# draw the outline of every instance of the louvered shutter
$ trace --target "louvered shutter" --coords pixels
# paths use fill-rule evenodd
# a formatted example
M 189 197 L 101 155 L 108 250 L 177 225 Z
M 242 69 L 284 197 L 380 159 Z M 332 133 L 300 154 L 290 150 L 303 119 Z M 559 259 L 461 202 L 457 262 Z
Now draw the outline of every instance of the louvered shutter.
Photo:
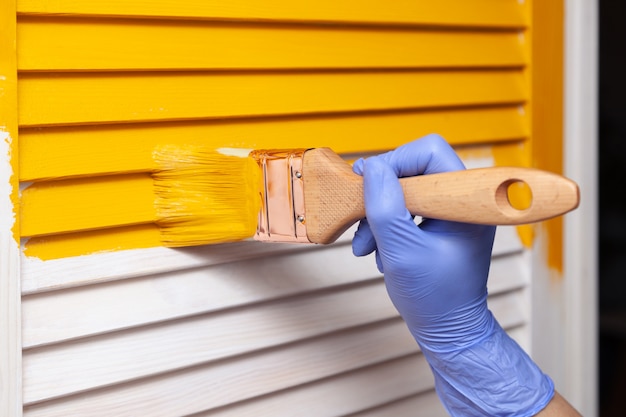
M 158 247 L 153 217 L 151 186 L 152 148 L 163 143 L 202 143 L 217 147 L 276 148 L 330 146 L 348 159 L 383 151 L 435 131 L 454 144 L 469 167 L 530 163 L 529 79 L 529 4 L 512 0 L 358 2 L 216 1 L 68 1 L 22 0 L 17 3 L 17 77 L 21 196 L 22 276 L 23 410 L 25 416 L 141 416 L 227 416 L 446 415 L 435 395 L 430 370 L 387 297 L 373 260 L 353 258 L 350 248 L 351 230 L 333 246 L 319 247 L 242 243 L 171 250 Z M 530 277 L 523 229 L 499 228 L 490 279 L 490 306 L 503 325 L 525 346 L 529 346 L 528 288 Z

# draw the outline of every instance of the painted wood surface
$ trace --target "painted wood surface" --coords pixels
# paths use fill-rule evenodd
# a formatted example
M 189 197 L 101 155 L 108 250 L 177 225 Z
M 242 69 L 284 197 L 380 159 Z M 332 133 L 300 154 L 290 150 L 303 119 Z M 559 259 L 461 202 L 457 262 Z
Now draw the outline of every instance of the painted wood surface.
M 18 157 L 17 88 L 15 0 L 7 0 L 0 5 L 0 415 L 20 417 L 22 413 L 21 310 L 20 285 L 19 222 L 18 213 L 19 198 Z
M 170 21 L 88 18 L 23 17 L 18 20 L 18 35 L 20 39 L 20 50 L 18 66 L 21 71 L 80 70 L 192 70 L 295 69 L 364 68 L 523 67 L 525 62 L 518 34 L 513 31 L 495 34 L 488 31 L 467 30 L 463 31 L 419 30 L 402 28 L 388 29 L 366 27 L 306 26 L 285 23 L 261 24 Z
M 162 144 L 198 143 L 216 146 L 255 148 L 330 147 L 346 157 L 388 149 L 434 131 L 444 135 L 454 145 L 482 144 L 514 148 L 528 139 L 529 123 L 524 108 L 528 100 L 526 38 L 519 33 L 528 25 L 525 6 L 513 1 L 474 0 L 472 6 L 453 0 L 434 5 L 429 2 L 400 2 L 389 8 L 379 1 L 353 8 L 349 3 L 307 5 L 273 1 L 260 6 L 247 1 L 230 2 L 228 7 L 212 2 L 132 2 L 32 1 L 18 1 L 19 124 L 22 134 L 20 179 L 27 188 L 22 195 L 22 236 L 30 238 L 25 244 L 25 253 L 45 260 L 105 251 L 152 247 L 161 245 L 149 196 L 152 191 L 146 174 L 155 168 L 152 150 Z
M 327 320 L 326 326 L 303 319 L 300 312 L 286 320 L 274 320 L 268 328 L 270 318 L 290 314 L 286 311 L 296 311 L 295 305 L 286 305 L 274 311 L 258 308 L 253 312 L 260 318 L 251 321 L 249 313 L 246 322 L 219 317 L 179 322 L 79 341 L 62 345 L 26 351 L 24 357 L 24 402 L 30 403 L 87 390 L 123 383 L 127 381 L 190 368 L 202 364 L 217 363 L 211 370 L 216 380 L 220 380 L 223 390 L 241 395 L 241 389 L 226 386 L 225 378 L 243 379 L 250 369 L 264 368 L 282 372 L 296 372 L 297 367 L 289 358 L 308 358 L 305 366 L 327 374 L 338 373 L 358 367 L 417 351 L 417 346 L 392 307 L 388 306 L 388 318 L 365 314 L 362 319 L 365 324 L 355 330 L 351 328 L 360 325 L 356 320 L 347 327 L 337 322 L 344 312 L 336 306 L 347 302 L 329 297 L 324 303 L 309 307 L 305 298 L 302 309 L 298 306 L 296 310 L 318 316 L 318 321 Z M 491 299 L 490 306 L 504 327 L 510 328 L 524 324 L 524 313 L 519 295 L 506 293 Z M 377 292 L 370 295 L 354 290 L 350 295 L 352 300 L 357 299 L 366 304 L 372 303 L 375 311 L 378 298 L 385 297 L 384 287 L 377 286 Z M 238 359 L 230 361 L 223 371 L 218 363 L 242 354 L 250 354 L 249 360 Z M 311 341 L 296 349 L 278 347 L 310 338 Z M 251 352 L 275 348 L 279 351 L 270 355 Z M 269 389 L 268 384 L 249 380 L 249 384 Z M 317 377 L 305 369 L 301 369 L 301 373 L 309 378 Z M 320 309 L 329 309 L 329 313 L 319 314 Z M 303 382 L 291 381 L 287 385 L 296 385 Z M 289 323 L 306 329 L 299 331 Z M 99 356 L 101 360 L 93 361 L 93 356 Z M 214 334 L 221 334 L 217 343 Z M 239 369 L 239 377 L 233 369 Z
M 105 415 L 204 416 L 291 415 L 413 415 L 416 408 L 428 416 L 445 415 L 434 393 L 431 371 L 390 302 L 372 258 L 354 258 L 349 247 L 353 228 L 332 246 L 269 245 L 250 242 L 175 250 L 155 247 L 157 231 L 151 222 L 147 173 L 154 169 L 151 150 L 163 143 L 192 143 L 245 148 L 331 147 L 348 159 L 385 150 L 434 131 L 444 134 L 471 165 L 523 164 L 529 135 L 528 45 L 521 33 L 529 26 L 527 6 L 514 0 L 428 1 L 370 2 L 295 2 L 206 1 L 18 0 L 19 68 L 20 174 L 24 220 L 22 271 L 24 414 L 28 416 Z M 490 307 L 515 337 L 528 347 L 530 325 L 527 292 L 530 279 L 527 253 L 515 228 L 499 228 L 489 282 Z M 144 221 L 131 218 L 143 211 Z
M 292 250 L 269 257 L 199 266 L 190 269 L 125 278 L 122 269 L 116 272 L 121 275 L 109 283 L 46 291 L 24 297 L 24 394 L 27 415 L 60 415 L 71 411 L 97 415 L 114 409 L 121 415 L 133 415 L 143 400 L 164 402 L 152 411 L 158 415 L 180 415 L 170 408 L 182 401 L 194 410 L 235 410 L 251 406 L 244 399 L 261 401 L 259 407 L 292 407 L 293 385 L 308 387 L 301 395 L 310 396 L 345 382 L 347 391 L 367 382 L 354 375 L 372 366 L 386 369 L 391 363 L 417 351 L 417 347 L 389 301 L 372 259 L 352 258 L 349 246 L 344 243 L 313 251 Z M 490 280 L 490 306 L 505 328 L 524 328 L 527 323 L 524 292 L 528 279 L 524 253 L 513 227 L 498 231 Z M 168 391 L 181 384 L 195 384 L 198 390 L 157 399 L 151 395 Z M 424 391 L 408 385 L 408 391 L 383 391 L 378 398 L 403 398 Z M 359 409 L 381 405 L 382 400 L 373 398 L 370 402 L 339 405 L 355 412 Z M 173 262 L 152 257 L 153 271 L 172 269 Z M 83 276 L 82 267 L 67 268 L 66 259 L 66 275 Z M 83 266 L 93 265 L 96 254 L 84 258 Z M 412 365 L 395 378 L 403 381 Z M 137 270 L 130 264 L 126 266 L 127 273 Z M 259 370 L 254 378 L 249 373 L 251 368 Z M 370 376 L 377 381 L 380 370 Z M 410 382 L 423 377 L 412 375 Z M 188 259 L 179 253 L 181 263 Z M 302 265 L 317 265 L 302 270 Z M 220 390 L 213 384 L 220 380 Z M 117 252 L 118 259 L 126 252 Z M 197 395 L 204 397 L 198 404 Z
M 23 338 L 25 347 L 36 346 L 129 328 L 148 323 L 158 323 L 168 319 L 189 317 L 218 311 L 222 309 L 243 306 L 273 298 L 295 295 L 323 288 L 331 288 L 375 278 L 371 262 L 352 260 L 351 249 L 348 245 L 336 248 L 274 256 L 270 258 L 251 260 L 159 274 L 148 278 L 125 279 L 95 286 L 81 286 L 65 292 L 24 297 L 23 305 L 25 326 Z M 512 270 L 501 283 L 490 289 L 493 293 L 504 287 L 516 288 L 524 284 L 524 276 Z M 299 264 L 315 264 L 320 266 L 311 271 L 302 271 L 292 278 L 284 272 L 298 269 Z M 499 272 L 514 262 L 507 258 L 494 258 L 493 269 Z M 349 268 L 337 271 L 335 264 L 348 261 Z M 255 268 L 259 273 L 250 277 L 245 273 Z M 372 315 L 377 312 L 372 306 Z M 233 277 L 228 281 L 223 277 Z
M 517 105 L 502 106 L 455 109 L 441 109 L 371 112 L 333 115 L 274 117 L 223 120 L 76 126 L 72 127 L 23 128 L 20 132 L 20 179 L 25 182 L 48 180 L 70 177 L 103 175 L 124 172 L 149 172 L 155 168 L 152 152 L 158 144 L 206 144 L 216 148 L 227 147 L 273 148 L 277 149 L 292 148 L 305 143 L 311 147 L 329 147 L 343 155 L 381 151 L 388 147 L 395 147 L 436 131 L 454 145 L 514 143 L 527 138 L 529 134 L 527 116 Z M 384 138 L 386 143 L 380 143 L 380 138 Z
M 359 71 L 349 74 L 333 72 L 249 73 L 173 72 L 119 73 L 65 73 L 51 74 L 24 73 L 18 83 L 21 100 L 18 117 L 21 126 L 37 126 L 149 121 L 158 121 L 241 117 L 316 114 L 334 112 L 344 112 L 508 104 L 523 104 L 527 98 L 522 71 L 514 70 L 453 71 L 445 72 L 436 71 L 368 72 Z
M 68 259 L 57 259 L 42 261 L 36 258 L 25 258 L 22 270 L 22 293 L 28 294 L 114 281 L 152 274 L 157 274 L 227 263 L 235 260 L 244 261 L 294 251 L 311 250 L 309 246 L 284 244 L 267 245 L 256 242 L 241 242 L 210 247 L 193 247 L 174 250 L 163 248 L 155 248 L 124 251 L 124 255 L 113 252 L 99 253 Z M 493 255 L 497 257 L 508 253 L 521 252 L 523 249 L 514 227 L 500 227 L 497 232 Z M 354 227 L 337 241 L 347 244 L 355 230 Z M 79 271 L 78 275 L 67 272 L 69 262 L 73 271 Z M 105 270 L 100 265 L 109 265 Z
M 117 0 L 18 0 L 18 10 L 19 14 L 39 14 L 52 15 L 57 14 L 144 17 L 186 18 L 221 20 L 269 20 L 337 22 L 345 23 L 402 24 L 416 24 L 446 26 L 490 27 L 499 28 L 521 28 L 527 24 L 523 5 L 516 0 L 474 0 L 470 2 L 459 0 L 441 0 L 437 2 L 403 0 L 395 2 L 393 7 L 383 0 L 372 1 L 365 3 L 354 0 L 338 2 L 330 0 L 299 2 L 295 3 L 285 0 L 275 0 L 265 1 L 262 6 L 253 0 L 241 0 L 231 1 L 226 4 L 219 1 L 189 0 L 182 1 L 168 0 L 152 1 L 148 4 L 140 0 L 121 1 Z

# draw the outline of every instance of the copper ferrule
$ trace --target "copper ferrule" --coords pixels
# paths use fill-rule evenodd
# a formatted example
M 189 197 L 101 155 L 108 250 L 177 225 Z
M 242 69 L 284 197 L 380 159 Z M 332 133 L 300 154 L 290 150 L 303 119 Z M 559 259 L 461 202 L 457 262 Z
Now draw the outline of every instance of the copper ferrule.
M 303 156 L 307 149 L 295 149 L 291 150 L 261 150 L 253 151 L 250 155 L 257 163 L 262 174 L 260 189 L 261 196 L 261 207 L 257 224 L 257 232 L 253 238 L 260 241 L 283 242 L 309 242 L 306 231 L 306 219 L 302 173 Z

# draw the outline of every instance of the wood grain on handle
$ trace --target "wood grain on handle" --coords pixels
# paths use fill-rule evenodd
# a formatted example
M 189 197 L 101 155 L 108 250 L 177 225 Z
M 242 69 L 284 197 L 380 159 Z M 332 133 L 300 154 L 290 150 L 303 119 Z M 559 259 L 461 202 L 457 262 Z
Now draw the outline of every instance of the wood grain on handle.
M 516 167 L 493 167 L 419 176 L 400 179 L 404 191 L 407 208 L 414 215 L 430 218 L 479 224 L 502 225 L 517 225 L 540 221 L 561 215 L 576 208 L 579 203 L 579 190 L 576 183 L 560 175 L 536 169 Z M 303 164 L 303 172 L 307 235 L 312 243 L 330 243 L 337 239 L 348 227 L 365 216 L 362 177 L 353 173 L 351 167 L 330 149 L 320 148 L 305 152 Z M 515 209 L 508 200 L 508 186 L 521 181 L 529 186 L 533 198 L 529 206 L 522 210 Z

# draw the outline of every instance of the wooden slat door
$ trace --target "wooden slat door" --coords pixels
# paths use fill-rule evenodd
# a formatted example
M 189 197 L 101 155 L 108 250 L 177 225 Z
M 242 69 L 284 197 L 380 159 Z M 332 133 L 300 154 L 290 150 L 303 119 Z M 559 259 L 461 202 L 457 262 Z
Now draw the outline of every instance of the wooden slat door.
M 436 397 L 429 368 L 386 295 L 383 282 L 372 259 L 356 259 L 350 251 L 351 230 L 334 245 L 322 247 L 260 244 L 249 242 L 172 250 L 159 247 L 151 200 L 152 149 L 159 144 L 201 143 L 216 147 L 275 148 L 330 146 L 348 160 L 388 149 L 435 131 L 452 143 L 469 166 L 530 165 L 530 117 L 529 2 L 509 0 L 361 2 L 213 1 L 119 1 L 19 0 L 16 15 L 17 123 L 19 127 L 20 222 L 22 242 L 21 301 L 21 337 L 23 369 L 23 414 L 27 416 L 247 416 L 416 415 L 446 415 Z M 490 306 L 503 325 L 526 347 L 530 346 L 528 230 L 505 227 L 498 230 L 490 279 Z

